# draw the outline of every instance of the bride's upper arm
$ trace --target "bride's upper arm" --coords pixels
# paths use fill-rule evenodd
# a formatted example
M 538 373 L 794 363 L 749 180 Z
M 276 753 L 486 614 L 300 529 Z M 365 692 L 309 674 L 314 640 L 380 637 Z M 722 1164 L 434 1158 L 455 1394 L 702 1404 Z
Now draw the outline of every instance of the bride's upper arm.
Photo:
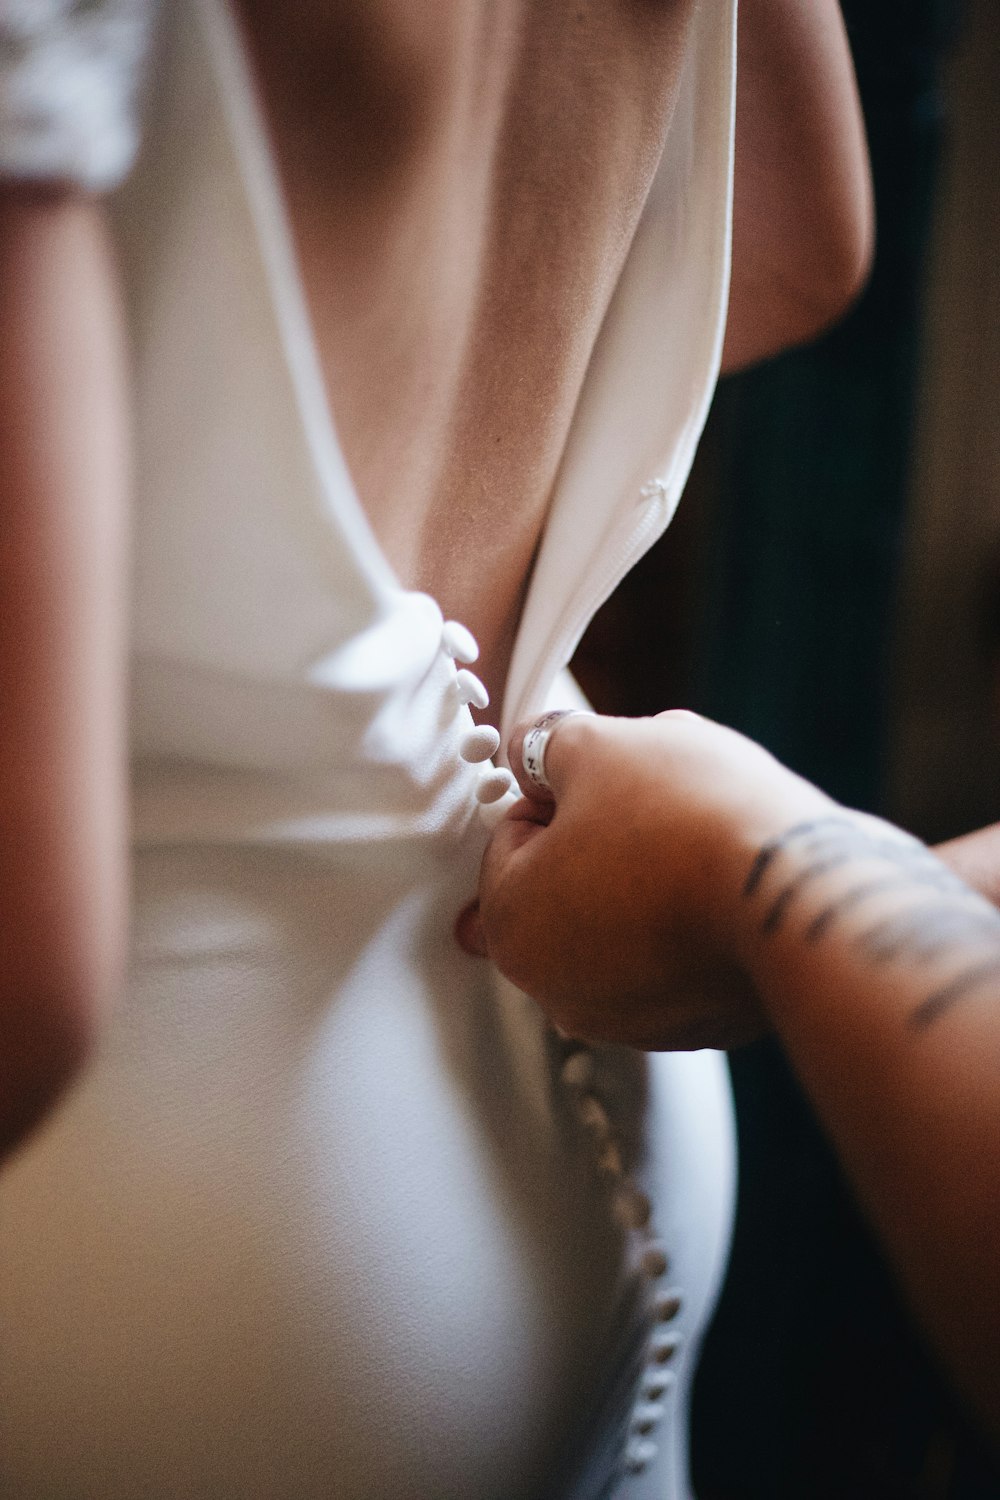
M 865 283 L 873 254 L 874 220 L 867 144 L 847 37 L 838 0 L 741 0 L 739 27 L 732 284 L 723 368 L 735 370 L 815 337 L 846 311 Z

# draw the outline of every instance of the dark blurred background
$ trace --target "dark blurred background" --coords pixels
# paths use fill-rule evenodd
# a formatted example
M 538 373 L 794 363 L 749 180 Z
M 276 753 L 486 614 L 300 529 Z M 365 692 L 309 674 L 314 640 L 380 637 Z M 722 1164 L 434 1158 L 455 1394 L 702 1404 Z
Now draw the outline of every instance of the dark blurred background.
M 878 250 L 870 287 L 848 320 L 814 346 L 722 383 L 679 518 L 593 624 L 574 663 L 585 688 L 604 711 L 636 714 L 687 705 L 749 733 L 840 800 L 894 818 L 929 840 L 945 838 L 1000 818 L 1000 0 L 844 0 L 869 131 L 878 211 Z M 909 1318 L 818 1127 L 775 1045 L 766 1041 L 731 1056 L 740 1134 L 740 1197 L 730 1274 L 704 1356 L 694 1412 L 694 1472 L 698 1500 L 980 1500 L 1000 1496 L 1000 1475 Z

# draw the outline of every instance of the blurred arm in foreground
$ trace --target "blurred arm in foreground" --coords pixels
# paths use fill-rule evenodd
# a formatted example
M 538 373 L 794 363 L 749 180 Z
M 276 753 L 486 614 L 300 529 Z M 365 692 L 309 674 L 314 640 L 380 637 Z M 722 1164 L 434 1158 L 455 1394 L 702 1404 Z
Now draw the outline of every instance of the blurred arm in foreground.
M 129 452 L 125 360 L 118 279 L 105 233 L 99 195 L 126 174 L 137 144 L 135 101 L 155 10 L 154 0 L 56 0 L 50 5 L 14 7 L 0 15 L 0 500 L 0 597 L 5 608 L 0 643 L 0 1130 L 0 1156 L 12 1148 L 44 1113 L 86 1056 L 120 980 L 125 924 L 125 540 Z

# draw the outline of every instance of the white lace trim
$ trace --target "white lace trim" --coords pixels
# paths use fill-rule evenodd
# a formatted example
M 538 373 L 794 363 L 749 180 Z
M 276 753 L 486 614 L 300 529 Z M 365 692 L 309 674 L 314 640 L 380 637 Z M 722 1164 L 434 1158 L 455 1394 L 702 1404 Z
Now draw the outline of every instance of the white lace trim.
M 138 146 L 137 94 L 157 0 L 0 0 L 0 175 L 25 179 L 70 180 L 96 192 L 113 187 L 128 171 Z

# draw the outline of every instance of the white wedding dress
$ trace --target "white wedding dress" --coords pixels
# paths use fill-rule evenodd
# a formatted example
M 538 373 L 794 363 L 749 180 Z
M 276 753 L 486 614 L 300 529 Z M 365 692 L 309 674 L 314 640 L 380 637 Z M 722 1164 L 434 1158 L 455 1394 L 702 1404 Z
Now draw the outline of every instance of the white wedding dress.
M 687 1497 L 686 1419 L 693 1360 L 725 1266 L 734 1191 L 733 1127 L 722 1060 L 713 1053 L 650 1056 L 565 1045 L 529 1001 L 454 946 L 451 923 L 473 892 L 484 836 L 474 793 L 480 770 L 463 759 L 470 648 L 429 597 L 402 588 L 379 549 L 355 495 L 329 416 L 270 152 L 236 31 L 223 0 L 171 2 L 143 151 L 115 210 L 129 296 L 139 441 L 133 626 L 134 907 L 128 989 L 95 1065 L 0 1180 L 0 1493 L 25 1500 L 675 1500 Z M 586 377 L 528 595 L 502 710 L 505 725 L 569 692 L 561 672 L 592 612 L 668 522 L 686 477 L 717 373 L 727 294 L 735 0 L 702 0 L 667 148 Z M 38 109 L 31 151 L 20 155 L 8 112 L 4 170 L 72 175 L 56 148 L 44 147 Z M 95 183 L 108 171 L 98 126 L 84 154 Z M 29 50 L 23 40 L 0 54 L 12 78 Z

